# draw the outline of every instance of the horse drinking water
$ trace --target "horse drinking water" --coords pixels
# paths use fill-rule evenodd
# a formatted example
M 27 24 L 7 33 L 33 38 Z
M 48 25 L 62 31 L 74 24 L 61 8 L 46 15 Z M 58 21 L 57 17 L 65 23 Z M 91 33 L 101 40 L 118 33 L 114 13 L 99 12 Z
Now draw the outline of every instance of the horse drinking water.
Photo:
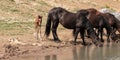
M 107 19 L 104 14 L 100 13 L 100 12 L 93 8 L 88 8 L 90 9 L 86 9 L 89 13 L 88 17 L 90 17 L 88 19 L 91 23 L 93 27 L 98 29 L 98 36 L 100 32 L 101 41 L 104 42 L 103 37 L 103 33 L 102 35 L 103 31 L 103 29 L 104 27 L 107 31 L 107 42 L 110 42 L 110 38 L 109 37 L 113 31 Z
M 116 37 L 116 32 L 115 34 L 116 30 L 120 33 L 120 22 L 115 16 L 110 13 L 103 13 L 103 15 L 106 19 L 107 22 L 108 20 L 108 22 L 112 28 L 113 29 L 112 36 L 111 35 L 112 40 L 114 40 L 115 42 L 116 38 L 115 35 Z

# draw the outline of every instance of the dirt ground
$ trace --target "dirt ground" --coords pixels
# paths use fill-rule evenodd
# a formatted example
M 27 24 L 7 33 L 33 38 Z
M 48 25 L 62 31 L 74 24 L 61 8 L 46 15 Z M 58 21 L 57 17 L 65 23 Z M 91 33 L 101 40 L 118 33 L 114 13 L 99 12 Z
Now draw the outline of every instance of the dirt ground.
M 0 60 L 9 60 L 9 58 L 17 57 L 17 56 L 21 55 L 25 56 L 23 55 L 33 55 L 39 52 L 39 53 L 43 53 L 38 55 L 43 55 L 47 53 L 51 52 L 51 50 L 55 50 L 53 51 L 57 50 L 60 51 L 65 48 L 74 46 L 73 43 L 73 41 L 72 30 L 64 29 L 60 29 L 62 30 L 58 30 L 58 35 L 62 42 L 58 43 L 57 43 L 53 41 L 52 32 L 50 35 L 48 39 L 46 39 L 42 37 L 43 38 L 42 42 L 41 40 L 36 40 L 36 38 L 34 36 L 34 30 L 29 30 L 29 32 L 27 33 L 22 34 L 24 35 L 7 36 L 7 35 L 0 36 L 0 50 L 1 48 L 0 53 Z M 89 38 L 85 38 L 87 43 L 91 43 L 91 39 Z M 82 42 L 79 36 L 78 37 L 77 42 L 81 42 Z M 84 46 L 80 44 L 82 43 L 80 43 L 76 46 Z M 42 31 L 42 35 L 44 35 L 44 31 Z M 104 35 L 104 39 L 106 40 L 106 38 Z M 55 52 L 59 54 L 61 52 Z M 119 35 L 118 37 L 120 37 Z
M 8 59 L 13 56 L 16 56 L 24 54 L 30 54 L 28 53 L 33 54 L 30 52 L 34 52 L 33 53 L 37 51 L 37 52 L 41 51 L 41 52 L 45 50 L 50 48 L 51 47 L 56 48 L 65 47 L 66 45 L 66 47 L 71 45 L 71 44 L 67 42 L 70 41 L 71 37 L 72 39 L 72 34 L 68 33 L 72 31 L 66 30 L 68 31 L 67 34 L 67 35 L 61 31 L 59 31 L 58 35 L 59 33 L 60 37 L 59 35 L 60 39 L 63 39 L 60 41 L 64 41 L 60 43 L 55 43 L 53 40 L 52 35 L 49 36 L 49 39 L 44 40 L 46 39 L 42 40 L 44 41 L 38 40 L 34 37 L 34 30 L 29 30 L 29 32 L 27 33 L 22 34 L 24 35 L 18 35 L 12 36 L 6 35 L 0 36 L 0 50 L 1 48 L 0 53 L 0 60 L 3 59 Z M 42 34 L 42 36 L 44 32 L 43 30 Z

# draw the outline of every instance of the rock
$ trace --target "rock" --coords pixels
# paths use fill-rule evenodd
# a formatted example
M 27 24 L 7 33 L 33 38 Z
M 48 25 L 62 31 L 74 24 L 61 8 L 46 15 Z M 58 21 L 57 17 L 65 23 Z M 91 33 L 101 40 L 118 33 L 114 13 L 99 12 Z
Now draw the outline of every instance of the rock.
M 112 11 L 108 8 L 104 8 L 98 11 L 101 11 L 99 12 L 106 13 L 111 13 Z
M 120 22 L 120 13 L 119 12 L 116 12 L 112 13 Z
M 120 22 L 120 12 L 115 12 L 111 10 L 108 8 L 104 8 L 98 11 L 101 11 L 99 12 L 106 13 L 110 13 L 113 14 Z
M 21 41 L 17 38 L 10 38 L 9 40 L 10 44 L 14 44 L 12 45 L 17 44 L 21 45 L 25 45 L 27 44 L 23 42 L 19 42 Z

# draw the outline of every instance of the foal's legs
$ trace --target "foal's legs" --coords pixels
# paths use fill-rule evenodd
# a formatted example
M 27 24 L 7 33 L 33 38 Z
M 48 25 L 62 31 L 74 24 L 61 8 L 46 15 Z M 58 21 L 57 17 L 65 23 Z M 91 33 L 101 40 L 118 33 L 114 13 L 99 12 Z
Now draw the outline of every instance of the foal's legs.
M 80 34 L 83 41 L 83 45 L 85 45 L 84 37 L 85 29 L 80 29 Z
M 55 43 L 56 42 L 60 42 L 60 41 L 56 32 L 59 22 L 60 21 L 54 21 L 52 27 L 52 31 Z
M 34 35 L 37 40 L 39 40 L 41 38 L 39 34 L 40 32 L 40 27 L 38 25 L 36 28 L 35 26 L 35 31 Z

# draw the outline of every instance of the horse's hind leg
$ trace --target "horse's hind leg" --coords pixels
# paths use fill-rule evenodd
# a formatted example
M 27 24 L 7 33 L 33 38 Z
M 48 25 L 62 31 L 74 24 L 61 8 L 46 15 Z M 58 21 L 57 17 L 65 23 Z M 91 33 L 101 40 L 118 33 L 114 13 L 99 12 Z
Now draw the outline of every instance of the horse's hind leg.
M 56 32 L 59 22 L 60 21 L 54 21 L 52 27 L 52 31 L 55 43 L 56 42 L 60 42 L 60 41 Z
M 80 29 L 80 34 L 83 41 L 83 45 L 87 45 L 85 43 L 84 37 L 85 29 Z
M 109 39 L 110 33 L 113 33 L 111 32 L 110 32 L 107 28 L 107 41 L 109 44 L 110 41 L 110 37 Z
M 76 42 L 79 31 L 79 28 L 76 28 L 74 31 L 74 45 L 76 45 Z
M 99 28 L 98 32 L 99 31 L 98 33 L 100 33 L 101 42 L 104 42 L 103 37 L 103 28 Z

